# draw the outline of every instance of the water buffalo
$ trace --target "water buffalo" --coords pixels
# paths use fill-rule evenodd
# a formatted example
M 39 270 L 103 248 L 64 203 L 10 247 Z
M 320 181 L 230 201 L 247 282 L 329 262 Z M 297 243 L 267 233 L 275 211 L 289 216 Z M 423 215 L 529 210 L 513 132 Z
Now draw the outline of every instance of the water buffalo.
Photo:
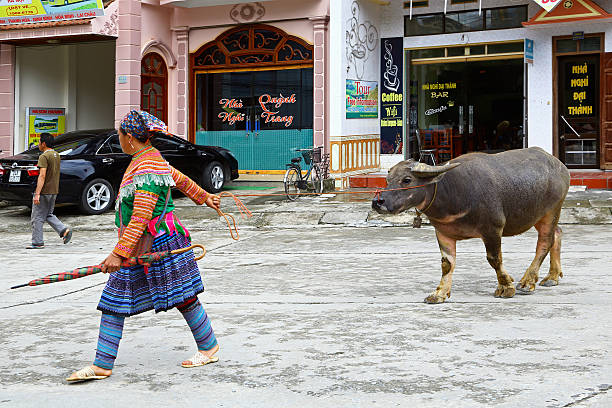
M 488 262 L 496 271 L 498 283 L 494 296 L 508 298 L 515 295 L 514 279 L 505 271 L 502 260 L 501 237 L 519 235 L 534 226 L 538 232 L 535 258 L 515 288 L 524 293 L 532 293 L 538 280 L 539 268 L 550 251 L 550 267 L 548 275 L 539 284 L 543 286 L 556 286 L 562 275 L 560 256 L 562 230 L 558 226 L 561 207 L 569 188 L 570 176 L 566 167 L 556 158 L 537 147 L 492 154 L 471 153 L 460 156 L 441 166 L 432 166 L 410 160 L 401 162 L 391 168 L 387 177 L 387 189 L 398 189 L 393 191 L 383 191 L 372 203 L 372 208 L 381 213 L 389 212 L 395 214 L 413 207 L 425 213 L 434 227 L 442 258 L 442 277 L 437 289 L 424 300 L 428 303 L 441 303 L 450 297 L 453 271 L 456 265 L 456 241 L 472 238 L 481 238 L 485 244 Z M 399 189 L 417 185 L 426 186 L 412 189 Z

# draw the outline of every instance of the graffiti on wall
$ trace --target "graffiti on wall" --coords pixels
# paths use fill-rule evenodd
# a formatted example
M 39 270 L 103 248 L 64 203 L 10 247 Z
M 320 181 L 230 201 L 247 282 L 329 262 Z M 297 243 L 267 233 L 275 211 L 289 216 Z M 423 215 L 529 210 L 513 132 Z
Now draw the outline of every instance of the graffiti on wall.
M 377 46 L 379 36 L 377 28 L 369 21 L 362 21 L 360 14 L 360 7 L 357 1 L 353 1 L 351 8 L 351 13 L 352 17 L 347 21 L 346 40 L 347 74 L 356 77 L 358 79 L 363 79 L 366 61 L 371 57 Z M 354 71 L 352 75 L 350 70 Z

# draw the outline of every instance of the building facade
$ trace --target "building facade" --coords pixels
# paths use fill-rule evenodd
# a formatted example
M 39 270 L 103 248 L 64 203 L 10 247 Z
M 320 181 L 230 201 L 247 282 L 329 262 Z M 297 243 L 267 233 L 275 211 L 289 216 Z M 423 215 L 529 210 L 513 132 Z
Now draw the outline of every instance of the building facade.
M 237 155 L 241 173 L 281 174 L 297 148 L 321 145 L 329 156 L 329 168 L 338 188 L 347 187 L 350 176 L 381 170 L 407 157 L 418 157 L 419 144 L 436 144 L 436 158 L 439 162 L 469 151 L 496 151 L 538 145 L 561 159 L 569 168 L 612 169 L 612 21 L 607 11 L 612 9 L 612 0 L 566 0 L 547 14 L 532 0 L 412 0 L 267 0 L 249 3 L 231 0 L 107 0 L 104 16 L 46 23 L 0 25 L 0 148 L 2 156 L 19 152 L 28 147 L 26 112 L 31 107 L 66 109 L 66 131 L 114 127 L 130 109 L 144 109 L 165 120 L 172 132 L 195 143 L 225 146 Z
M 571 169 L 612 169 L 612 135 L 609 124 L 612 119 L 610 57 L 612 49 L 612 17 L 608 12 L 612 7 L 612 2 L 605 0 L 565 0 L 548 13 L 532 0 L 453 1 L 415 0 L 392 3 L 382 9 L 382 37 L 402 37 L 404 48 L 404 98 L 405 102 L 404 135 L 411 156 L 418 148 L 417 133 L 423 143 L 446 152 L 435 157 L 442 160 L 470 151 L 494 152 L 523 147 L 538 146 L 555 155 Z

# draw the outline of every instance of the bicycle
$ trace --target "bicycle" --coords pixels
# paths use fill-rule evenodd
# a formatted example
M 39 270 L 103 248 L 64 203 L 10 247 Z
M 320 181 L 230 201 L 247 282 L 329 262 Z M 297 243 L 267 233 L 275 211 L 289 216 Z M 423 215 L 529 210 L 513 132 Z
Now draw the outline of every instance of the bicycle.
M 296 200 L 301 190 L 313 190 L 317 195 L 323 193 L 323 171 L 321 167 L 321 151 L 322 147 L 316 147 L 305 149 L 294 149 L 301 153 L 302 157 L 297 157 L 291 159 L 291 163 L 286 164 L 287 168 L 284 177 L 284 188 L 288 199 L 292 201 Z M 300 165 L 303 156 L 303 158 L 306 165 L 310 165 L 305 176 L 302 173 L 302 169 Z M 307 185 L 310 179 L 312 186 Z

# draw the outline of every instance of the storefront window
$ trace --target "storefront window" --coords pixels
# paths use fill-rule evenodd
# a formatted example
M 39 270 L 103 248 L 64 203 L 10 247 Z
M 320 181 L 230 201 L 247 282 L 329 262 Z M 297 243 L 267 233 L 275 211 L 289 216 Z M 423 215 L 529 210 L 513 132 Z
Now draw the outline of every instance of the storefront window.
M 487 47 L 487 54 L 511 53 L 518 52 L 523 52 L 524 46 L 524 42 L 517 42 L 513 43 L 509 43 L 489 44 Z
M 291 69 L 241 72 L 205 73 L 196 75 L 197 97 L 197 131 L 255 130 L 294 129 L 312 128 L 313 114 L 313 92 L 312 88 L 313 72 L 312 68 L 305 69 Z
M 229 149 L 237 158 L 240 170 L 281 170 L 296 154 L 295 149 L 313 146 L 313 68 L 301 69 L 283 69 L 240 71 L 212 73 L 197 73 L 195 83 L 196 92 L 195 107 L 195 139 L 198 144 L 220 146 Z
M 494 152 L 523 147 L 522 133 L 523 109 L 523 71 L 522 60 L 516 59 L 505 60 L 423 64 L 411 66 L 410 73 L 409 132 L 411 144 L 411 153 L 419 155 L 416 140 L 417 130 L 424 143 L 437 151 L 437 160 L 441 162 L 470 151 L 483 151 Z M 440 155 L 441 151 L 449 152 L 444 156 Z

